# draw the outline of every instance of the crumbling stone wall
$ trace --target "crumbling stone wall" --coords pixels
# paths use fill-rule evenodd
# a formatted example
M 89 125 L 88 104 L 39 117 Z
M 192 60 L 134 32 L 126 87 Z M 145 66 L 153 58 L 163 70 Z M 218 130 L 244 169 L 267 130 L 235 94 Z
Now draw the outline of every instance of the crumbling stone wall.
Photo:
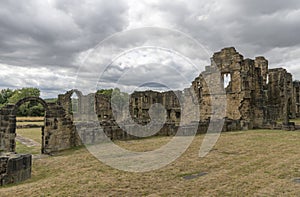
M 0 153 L 0 186 L 1 186 L 12 183 L 18 183 L 30 178 L 31 176 L 32 156 L 28 154 L 21 154 L 23 155 L 9 153 L 3 154 Z
M 280 120 L 284 122 L 284 124 L 288 124 L 289 120 L 292 116 L 292 111 L 293 113 L 292 107 L 293 107 L 292 103 L 294 99 L 293 98 L 293 86 L 292 75 L 282 68 L 278 68 L 274 69 L 270 69 L 269 72 L 268 95 L 268 119 L 271 120 Z
M 138 123 L 143 124 L 147 124 L 151 121 L 148 113 L 150 108 L 153 104 L 158 103 L 162 105 L 165 109 L 167 114 L 167 123 L 173 123 L 178 126 L 180 122 L 181 118 L 181 112 L 180 99 L 182 96 L 182 92 L 180 91 L 173 92 L 173 91 L 164 92 L 148 91 L 142 92 L 144 91 L 138 91 L 140 92 L 135 92 L 131 94 L 130 99 L 130 113 L 133 118 Z
M 212 56 L 210 65 L 193 81 L 191 86 L 182 91 L 155 92 L 151 91 L 135 92 L 131 94 L 128 108 L 129 114 L 119 113 L 118 106 L 112 106 L 111 99 L 108 95 L 96 94 L 83 95 L 79 90 L 71 90 L 58 96 L 57 103 L 45 103 L 41 98 L 27 98 L 14 105 L 7 105 L 0 110 L 0 151 L 15 152 L 16 123 L 15 110 L 26 101 L 34 100 L 42 104 L 45 109 L 45 125 L 43 133 L 42 148 L 42 153 L 49 153 L 80 145 L 84 142 L 91 143 L 102 140 L 103 136 L 96 130 L 100 127 L 110 139 L 130 139 L 137 138 L 125 132 L 116 122 L 116 119 L 126 125 L 127 130 L 134 129 L 136 124 L 145 125 L 150 122 L 149 111 L 153 104 L 158 103 L 166 109 L 167 119 L 165 125 L 156 135 L 171 135 L 176 133 L 179 125 L 191 125 L 196 122 L 200 123 L 198 133 L 205 132 L 212 116 L 216 113 L 211 106 L 213 102 L 216 108 L 224 105 L 223 101 L 218 101 L 219 96 L 225 96 L 227 103 L 225 118 L 221 115 L 216 116 L 225 119 L 224 131 L 231 130 L 259 128 L 264 128 L 264 125 L 279 119 L 288 124 L 289 118 L 300 117 L 300 82 L 293 82 L 292 75 L 282 68 L 274 69 L 268 69 L 268 61 L 263 57 L 257 57 L 253 60 L 245 58 L 232 47 L 223 49 Z M 73 110 L 72 97 L 73 93 L 77 95 L 76 111 Z M 200 109 L 198 114 L 189 113 L 195 105 Z M 134 124 L 129 121 L 132 117 Z
M 72 117 L 72 102 L 71 98 L 73 94 L 76 94 L 78 98 L 78 103 L 77 101 L 78 107 L 78 113 L 81 113 L 81 103 L 82 103 L 81 99 L 83 96 L 81 92 L 76 89 L 71 89 L 73 90 L 68 91 L 64 94 L 62 94 L 58 95 L 58 99 L 57 101 L 58 105 L 60 105 L 65 111 L 67 116 Z
M 91 125 L 95 124 L 98 120 L 96 113 L 95 104 L 95 94 L 83 95 L 80 91 L 76 90 L 71 90 L 58 96 L 57 105 L 62 108 L 63 112 L 59 114 L 61 114 L 61 118 L 63 118 L 65 124 L 62 125 L 61 129 L 58 130 L 61 131 L 56 133 L 59 135 L 64 135 L 62 128 L 67 129 L 68 133 L 66 137 L 69 137 L 69 142 L 66 147 L 61 147 L 65 149 L 72 147 L 82 145 L 83 143 L 82 139 L 90 139 L 94 142 L 95 138 L 87 137 L 85 136 L 97 136 L 95 127 L 88 129 L 76 129 L 76 127 L 81 128 L 86 128 L 87 125 Z M 78 98 L 76 102 L 77 106 L 76 107 L 77 111 L 72 111 L 72 100 L 71 98 L 73 94 L 76 94 Z
M 41 131 L 42 137 L 42 142 L 41 153 L 49 153 L 58 151 L 66 149 L 72 147 L 76 145 L 74 136 L 76 132 L 71 119 L 67 116 L 63 107 L 54 103 L 47 103 L 42 99 L 38 97 L 28 97 L 23 99 L 22 99 L 13 105 L 7 105 L 3 107 L 0 111 L 0 148 L 2 152 L 15 152 L 16 144 L 15 137 L 16 139 L 16 112 L 19 106 L 29 101 L 35 101 L 42 104 L 45 110 L 45 117 L 43 131 Z
M 19 106 L 20 106 L 26 102 L 30 101 L 34 101 L 38 102 L 42 104 L 45 110 L 45 114 L 49 113 L 49 109 L 48 106 L 44 100 L 40 98 L 36 97 L 28 97 L 23 99 L 22 99 L 15 104 L 13 105 L 7 105 L 3 107 L 0 111 L 0 131 L 1 141 L 0 146 L 3 152 L 4 151 L 11 152 L 15 152 L 16 142 L 15 143 L 16 131 L 16 112 Z M 49 126 L 48 128 L 46 124 L 44 132 L 47 133 L 49 130 Z M 44 142 L 46 141 L 42 140 L 42 150 L 43 150 L 45 146 Z M 45 121 L 47 120 L 46 118 Z
M 203 125 L 207 125 L 215 111 L 212 111 L 212 100 L 216 108 L 220 107 L 224 105 L 223 101 L 218 102 L 217 98 L 225 94 L 227 102 L 224 130 L 230 130 L 260 128 L 265 128 L 265 125 L 272 124 L 277 120 L 281 119 L 288 123 L 288 118 L 299 116 L 300 109 L 299 104 L 300 92 L 299 83 L 292 83 L 292 75 L 282 68 L 276 69 L 268 69 L 268 61 L 263 57 L 257 57 L 253 60 L 248 58 L 246 59 L 232 47 L 223 49 L 219 52 L 215 53 L 211 59 L 211 65 L 206 67 L 205 71 L 200 74 L 192 83 L 192 86 L 183 91 L 169 92 L 162 92 L 146 91 L 134 92 L 131 96 L 129 109 L 132 118 L 138 123 L 144 125 L 150 122 L 148 111 L 153 103 L 159 103 L 163 105 L 167 111 L 167 124 L 173 124 L 177 126 L 184 121 L 184 125 L 190 124 L 193 118 L 182 117 L 182 109 L 188 110 L 180 105 L 180 100 L 188 98 L 190 103 L 197 101 L 199 105 L 199 122 Z M 102 98 L 98 97 L 96 106 L 97 114 L 102 114 L 99 119 L 107 118 L 105 119 L 114 120 L 115 113 L 113 113 L 110 104 L 110 98 Z M 183 97 L 183 95 L 190 91 L 194 91 L 197 98 L 189 97 Z M 117 126 L 113 121 L 112 125 Z M 199 133 L 204 132 L 199 129 Z
M 96 94 L 95 97 L 95 103 L 96 113 L 101 124 L 101 122 L 103 122 L 113 120 L 120 117 L 114 117 L 119 114 L 117 112 L 113 112 L 113 109 L 111 105 L 112 105 L 111 101 L 111 97 L 109 95 L 101 94 Z
M 50 153 L 68 149 L 70 148 L 78 145 L 76 139 L 77 141 L 77 136 L 75 128 L 72 121 L 63 108 L 55 103 L 51 103 L 53 104 L 49 104 L 49 112 L 46 116 L 46 122 L 44 134 L 45 144 L 44 153 Z M 48 130 L 45 129 L 48 128 Z
M 239 120 L 243 129 L 248 129 L 260 127 L 264 122 L 264 109 L 266 98 L 265 94 L 268 70 L 268 61 L 263 57 L 258 57 L 254 60 L 246 59 L 233 48 L 225 48 L 219 52 L 215 53 L 211 59 L 211 65 L 206 67 L 206 70 L 199 75 L 192 83 L 193 88 L 198 97 L 200 105 L 200 121 L 209 120 L 212 114 L 211 104 L 211 100 L 213 97 L 212 90 L 220 89 L 220 83 L 223 87 L 227 97 L 226 119 Z M 218 106 L 224 104 L 216 102 Z
M 293 85 L 292 99 L 291 114 L 292 118 L 296 118 L 300 117 L 300 81 L 295 81 L 294 80 Z

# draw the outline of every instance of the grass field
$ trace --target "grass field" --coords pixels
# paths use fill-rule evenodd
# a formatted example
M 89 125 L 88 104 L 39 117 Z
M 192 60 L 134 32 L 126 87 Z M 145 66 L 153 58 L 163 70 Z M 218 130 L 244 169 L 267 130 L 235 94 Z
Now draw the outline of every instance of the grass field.
M 43 121 L 44 119 L 44 117 L 16 117 L 16 120 L 19 121 Z
M 34 125 L 43 126 L 44 124 L 44 122 L 17 122 L 17 125 L 30 125 L 28 124 Z
M 28 147 L 25 145 L 24 145 L 17 141 L 16 144 L 16 152 L 20 154 L 40 154 L 41 152 L 41 148 L 40 146 Z
M 24 137 L 32 139 L 37 142 L 41 144 L 42 139 L 41 138 L 41 132 L 42 134 L 41 128 L 25 128 L 21 129 L 18 129 L 16 130 L 17 134 L 18 134 Z
M 120 171 L 105 165 L 92 156 L 84 147 L 65 151 L 53 156 L 33 161 L 32 178 L 20 184 L 7 186 L 0 188 L 0 196 L 298 196 L 300 191 L 300 183 L 296 183 L 292 180 L 300 176 L 300 132 L 276 131 L 256 130 L 258 131 L 231 132 L 223 133 L 212 151 L 204 158 L 198 158 L 199 149 L 204 135 L 196 136 L 189 149 L 176 161 L 161 169 L 145 173 L 133 173 Z M 172 137 L 157 137 L 142 140 L 124 141 L 116 141 L 118 145 L 134 150 L 144 151 L 153 149 L 167 143 Z M 207 175 L 186 181 L 183 176 L 206 171 Z
M 294 122 L 296 125 L 300 125 L 300 119 L 293 119 L 291 120 L 290 121 L 290 122 Z
M 17 129 L 16 132 L 19 135 L 23 136 L 23 137 L 31 139 L 41 144 L 42 139 L 41 138 L 41 128 L 23 128 L 21 129 Z M 24 145 L 17 141 L 16 144 L 16 151 L 17 153 L 21 153 L 40 154 L 41 152 L 41 146 L 33 147 L 28 147 L 25 145 Z M 17 117 L 18 120 L 22 122 L 17 122 L 17 125 L 27 125 L 29 124 L 44 125 L 44 122 L 41 122 L 42 119 L 43 121 L 43 117 Z M 38 122 L 33 122 L 36 121 Z

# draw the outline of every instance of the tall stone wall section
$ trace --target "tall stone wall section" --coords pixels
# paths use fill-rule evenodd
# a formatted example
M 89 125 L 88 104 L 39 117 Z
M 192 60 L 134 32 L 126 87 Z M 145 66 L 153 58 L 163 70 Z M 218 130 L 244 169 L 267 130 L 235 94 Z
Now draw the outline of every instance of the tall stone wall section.
M 68 149 L 70 148 L 78 145 L 77 140 L 77 136 L 75 128 L 71 119 L 67 114 L 65 110 L 59 105 L 58 105 L 54 103 L 53 104 L 49 104 L 49 113 L 47 113 L 45 118 L 46 120 L 45 124 L 44 137 L 44 148 L 43 153 L 50 153 Z
M 137 123 L 142 124 L 148 124 L 151 120 L 150 121 L 149 110 L 152 105 L 157 103 L 162 105 L 165 108 L 166 112 L 167 119 L 167 123 L 173 123 L 177 126 L 178 126 L 181 120 L 181 111 L 180 100 L 182 97 L 182 92 L 180 91 L 173 92 L 173 91 L 164 92 L 148 91 L 142 92 L 144 91 L 139 91 L 141 92 L 134 92 L 130 97 L 130 112 L 131 116 Z
M 269 72 L 268 95 L 268 101 L 267 99 L 268 107 L 268 117 L 266 117 L 270 120 L 280 120 L 284 122 L 284 124 L 288 124 L 289 120 L 289 118 L 292 118 L 294 109 L 291 107 L 293 107 L 293 103 L 296 99 L 292 98 L 297 96 L 293 94 L 293 82 L 292 75 L 282 68 L 278 68 L 276 69 L 270 69 Z M 294 115 L 296 116 L 295 112 Z M 294 106 L 295 108 L 295 103 Z
M 212 90 L 219 88 L 219 84 L 223 86 L 227 101 L 226 114 L 226 119 L 240 121 L 241 127 L 244 129 L 258 128 L 265 122 L 264 118 L 265 110 L 264 108 L 266 99 L 266 94 L 265 94 L 268 70 L 268 61 L 262 57 L 258 57 L 254 60 L 246 59 L 233 48 L 225 48 L 219 52 L 215 53 L 211 59 L 211 65 L 206 67 L 206 70 L 199 75 L 192 83 L 193 88 L 198 97 L 200 105 L 200 121 L 209 120 L 212 114 L 211 108 Z M 224 104 L 216 102 L 216 106 Z M 211 77 L 215 82 L 208 81 Z
M 300 117 L 300 81 L 295 81 L 293 82 L 292 99 L 291 114 L 292 118 L 295 118 Z

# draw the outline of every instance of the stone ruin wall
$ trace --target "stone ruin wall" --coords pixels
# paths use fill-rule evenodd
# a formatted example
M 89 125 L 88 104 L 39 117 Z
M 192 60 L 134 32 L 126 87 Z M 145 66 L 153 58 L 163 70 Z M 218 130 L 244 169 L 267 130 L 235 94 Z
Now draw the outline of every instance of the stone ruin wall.
M 72 90 L 58 96 L 57 103 L 46 103 L 40 98 L 26 98 L 15 105 L 7 105 L 0 110 L 0 152 L 15 152 L 16 122 L 16 109 L 25 102 L 33 100 L 42 104 L 45 109 L 45 123 L 42 133 L 42 143 L 41 152 L 48 154 L 84 144 L 92 144 L 102 141 L 106 135 L 109 139 L 116 140 L 137 139 L 138 137 L 129 134 L 125 131 L 138 129 L 140 125 L 145 125 L 150 122 L 149 111 L 152 104 L 157 103 L 161 104 L 166 110 L 167 117 L 166 122 L 160 131 L 154 135 L 175 135 L 179 126 L 184 127 L 183 135 L 189 135 L 189 125 L 199 124 L 197 133 L 205 133 L 212 115 L 216 115 L 211 105 L 213 100 L 217 108 L 223 105 L 217 98 L 226 96 L 227 104 L 223 131 L 231 131 L 243 129 L 262 128 L 269 128 L 268 125 L 273 125 L 277 120 L 282 121 L 284 125 L 290 125 L 289 118 L 300 118 L 300 82 L 292 80 L 292 75 L 282 68 L 268 69 L 268 61 L 263 57 L 257 57 L 253 60 L 246 59 L 233 48 L 226 48 L 216 53 L 211 57 L 211 64 L 193 81 L 191 86 L 183 91 L 158 92 L 152 91 L 135 92 L 130 95 L 128 114 L 117 113 L 111 105 L 109 96 L 101 94 L 95 94 L 83 95 L 79 90 Z M 9 171 L 6 157 L 1 156 L 1 173 Z M 78 95 L 77 112 L 72 111 L 72 94 Z M 196 103 L 199 109 L 199 114 L 189 113 Z M 116 118 L 127 126 L 125 130 L 118 125 L 115 119 Z M 226 77 L 229 82 L 227 86 L 224 85 Z M 29 167 L 19 170 L 28 172 Z M 129 124 L 129 119 L 135 120 Z M 17 181 L 22 178 L 13 178 Z M 16 176 L 11 171 L 11 176 Z M 19 156 L 20 160 L 24 156 Z M 5 178 L 5 183 L 9 181 Z M 103 133 L 99 132 L 100 128 Z
M 17 154 L 7 153 L 5 154 L 0 154 L 0 186 L 1 186 L 12 183 L 16 183 L 21 182 L 31 177 L 32 157 L 30 154 L 23 154 L 21 155 Z
M 292 108 L 294 102 L 294 107 L 295 105 L 295 100 L 297 100 L 292 98 L 298 96 L 294 95 L 293 94 L 293 82 L 292 75 L 289 73 L 284 69 L 280 68 L 275 68 L 277 69 L 270 69 L 269 72 L 268 95 L 268 117 L 266 117 L 270 120 L 279 120 L 283 121 L 287 124 L 289 120 L 287 119 L 290 118 L 296 118 L 295 109 Z
M 26 102 L 33 101 L 42 104 L 45 110 L 45 114 L 44 125 L 41 130 L 42 139 L 41 148 L 41 153 L 48 154 L 73 147 L 77 145 L 75 142 L 76 131 L 72 121 L 66 114 L 65 109 L 56 103 L 46 103 L 43 99 L 36 97 L 28 97 L 19 101 L 13 105 L 5 105 L 0 111 L 0 164 L 1 168 L 0 181 L 1 185 L 20 182 L 30 177 L 31 171 L 31 155 L 21 155 L 15 154 L 16 146 L 16 112 L 19 106 Z
M 225 93 L 227 102 L 224 131 L 231 130 L 262 128 L 279 120 L 287 124 L 289 118 L 295 118 L 300 116 L 300 82 L 292 82 L 292 75 L 282 68 L 274 69 L 268 69 L 268 61 L 263 57 L 258 57 L 253 60 L 246 59 L 233 48 L 227 48 L 215 53 L 211 59 L 211 64 L 193 81 L 191 86 L 183 91 L 155 92 L 156 91 L 135 92 L 130 96 L 129 117 L 113 111 L 109 96 L 98 94 L 83 95 L 79 90 L 72 90 L 59 96 L 56 103 L 45 103 L 39 98 L 34 100 L 43 104 L 45 111 L 45 125 L 43 131 L 42 153 L 49 153 L 58 151 L 83 144 L 81 140 L 93 142 L 97 136 L 97 130 L 88 125 L 100 125 L 104 129 L 104 133 L 112 139 L 130 139 L 135 138 L 122 130 L 115 121 L 114 115 L 125 124 L 127 120 L 132 118 L 135 122 L 131 126 L 135 124 L 145 125 L 151 121 L 148 113 L 152 104 L 159 103 L 166 109 L 167 119 L 165 126 L 157 135 L 171 135 L 175 133 L 179 125 L 188 125 L 196 122 L 200 123 L 198 133 L 205 133 L 210 119 L 213 113 L 211 105 L 213 100 Z M 16 125 L 15 108 L 26 101 L 25 100 L 16 105 L 8 105 L 0 110 L 0 149 L 4 151 L 15 152 Z M 77 94 L 78 100 L 78 112 L 72 113 L 72 102 L 71 98 L 73 94 Z M 199 114 L 188 114 L 193 103 L 199 105 Z M 90 130 L 89 132 L 76 133 L 76 126 Z M 224 87 L 224 79 L 229 76 L 230 81 L 227 87 Z M 214 100 L 216 105 L 222 105 L 225 103 Z M 180 103 L 190 103 L 191 105 L 181 106 Z M 192 119 L 198 115 L 199 119 Z
M 15 105 L 8 105 L 4 107 L 0 110 L 0 134 L 1 138 L 0 149 L 4 151 L 11 152 L 15 152 L 16 142 L 15 143 L 16 131 L 16 111 L 19 106 L 24 103 L 30 101 L 35 101 L 41 103 L 44 107 L 45 111 L 45 115 L 44 126 L 41 132 L 42 136 L 41 153 L 49 153 L 59 151 L 71 147 L 75 145 L 74 140 L 74 135 L 75 131 L 72 120 L 66 116 L 65 110 L 59 105 L 55 103 L 48 103 L 44 102 L 41 98 L 33 97 L 28 97 L 20 101 Z
M 291 110 L 292 118 L 295 118 L 300 117 L 300 81 L 295 81 L 293 82 L 292 99 L 292 103 Z
M 265 94 L 268 70 L 268 61 L 262 57 L 258 57 L 254 60 L 249 59 L 245 59 L 233 48 L 227 48 L 219 52 L 214 54 L 211 60 L 211 65 L 206 67 L 206 70 L 197 77 L 192 83 L 195 92 L 197 93 L 200 104 L 200 121 L 204 121 L 210 118 L 211 114 L 211 90 L 221 87 L 215 87 L 216 82 L 209 82 L 213 85 L 207 86 L 207 78 L 213 78 L 213 80 L 221 80 L 221 85 L 224 89 L 223 92 L 225 92 L 227 100 L 226 115 L 226 119 L 240 121 L 242 129 L 258 128 L 265 123 L 264 118 L 264 108 L 266 101 L 266 94 Z M 227 76 L 230 79 L 228 84 L 225 88 L 224 81 Z M 217 103 L 217 105 L 222 105 L 222 103 Z
M 146 125 L 149 121 L 148 111 L 153 103 L 161 103 L 167 111 L 167 124 L 171 124 L 177 126 L 182 122 L 186 125 L 190 124 L 194 115 L 189 115 L 192 117 L 181 117 L 182 111 L 189 108 L 180 106 L 183 98 L 182 95 L 193 90 L 197 97 L 189 96 L 190 101 L 184 102 L 194 102 L 197 100 L 199 108 L 199 120 L 200 125 L 208 124 L 211 117 L 215 112 L 212 111 L 212 100 L 225 94 L 227 102 L 224 131 L 231 130 L 262 128 L 267 128 L 279 121 L 285 124 L 289 124 L 289 118 L 295 118 L 300 117 L 300 82 L 293 82 L 292 75 L 282 68 L 274 69 L 268 69 L 268 61 L 263 57 L 257 57 L 253 60 L 248 58 L 246 59 L 232 47 L 226 48 L 214 54 L 211 60 L 211 65 L 206 67 L 205 71 L 200 74 L 192 83 L 192 86 L 183 91 L 169 92 L 157 92 L 151 91 L 135 92 L 131 95 L 130 108 L 131 117 L 138 123 Z M 230 76 L 230 81 L 227 87 L 224 87 L 224 81 L 226 77 Z M 225 103 L 215 101 L 214 102 L 217 108 Z M 200 127 L 198 133 L 204 133 L 206 127 Z M 107 112 L 107 119 L 113 119 L 111 112 Z M 106 105 L 102 103 L 102 106 L 96 106 L 99 112 L 104 113 L 100 108 Z M 104 109 L 111 109 L 108 103 Z M 109 103 L 109 97 L 105 100 Z M 220 79 L 220 82 L 215 81 Z

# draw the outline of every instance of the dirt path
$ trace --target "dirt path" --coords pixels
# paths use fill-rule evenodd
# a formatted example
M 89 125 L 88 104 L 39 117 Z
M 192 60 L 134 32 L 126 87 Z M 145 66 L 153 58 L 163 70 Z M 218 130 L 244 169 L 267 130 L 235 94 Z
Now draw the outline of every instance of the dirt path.
M 28 147 L 34 147 L 41 146 L 41 144 L 33 140 L 22 136 L 18 134 L 17 133 L 16 140 L 24 145 L 26 145 Z

